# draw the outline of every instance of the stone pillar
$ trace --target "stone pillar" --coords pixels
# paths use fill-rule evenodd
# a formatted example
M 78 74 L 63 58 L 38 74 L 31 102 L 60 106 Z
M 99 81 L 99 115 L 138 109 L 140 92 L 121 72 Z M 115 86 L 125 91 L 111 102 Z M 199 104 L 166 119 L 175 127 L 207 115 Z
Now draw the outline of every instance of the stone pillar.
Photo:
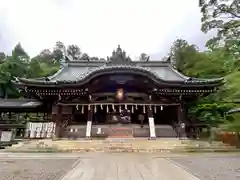
M 92 126 L 93 112 L 93 107 L 89 105 L 88 108 L 88 116 L 86 130 L 86 138 L 89 138 L 87 139 L 91 138 L 91 132 Z
M 150 131 L 149 139 L 156 139 L 155 124 L 153 114 L 152 107 L 150 106 L 146 109 L 148 109 L 148 114 L 147 112 L 148 117 L 149 127 L 149 133 Z

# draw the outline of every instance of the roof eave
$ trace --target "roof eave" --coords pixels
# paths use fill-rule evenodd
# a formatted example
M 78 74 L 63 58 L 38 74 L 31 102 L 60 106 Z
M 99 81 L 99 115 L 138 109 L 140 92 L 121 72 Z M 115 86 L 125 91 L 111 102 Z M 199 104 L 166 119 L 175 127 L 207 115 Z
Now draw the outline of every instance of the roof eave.
M 82 81 L 84 82 L 78 81 L 79 82 L 73 81 L 58 81 L 54 82 L 50 81 L 43 82 L 37 81 L 39 82 L 20 81 L 20 83 L 16 84 L 19 87 L 31 86 L 34 87 L 48 87 L 52 88 L 56 87 L 60 88 L 65 87 L 74 87 L 83 85 L 87 83 L 87 82 Z M 158 81 L 158 84 L 161 85 L 169 86 L 174 87 L 178 86 L 181 87 L 194 87 L 198 88 L 215 87 L 219 87 L 224 83 L 220 82 L 210 82 L 212 83 L 204 82 L 200 82 L 196 83 L 190 82 L 187 83 L 183 81 Z

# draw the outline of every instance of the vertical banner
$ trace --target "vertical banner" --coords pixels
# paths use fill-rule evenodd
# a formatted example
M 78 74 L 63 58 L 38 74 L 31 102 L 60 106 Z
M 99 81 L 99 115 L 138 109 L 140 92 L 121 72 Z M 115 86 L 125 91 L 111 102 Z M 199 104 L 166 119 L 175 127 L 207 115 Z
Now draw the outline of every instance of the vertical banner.
M 91 134 L 91 131 L 92 121 L 87 121 L 86 133 L 86 137 L 89 138 L 90 138 Z
M 149 119 L 149 124 L 150 134 L 150 138 L 156 138 L 155 127 L 154 118 L 152 117 L 147 118 Z

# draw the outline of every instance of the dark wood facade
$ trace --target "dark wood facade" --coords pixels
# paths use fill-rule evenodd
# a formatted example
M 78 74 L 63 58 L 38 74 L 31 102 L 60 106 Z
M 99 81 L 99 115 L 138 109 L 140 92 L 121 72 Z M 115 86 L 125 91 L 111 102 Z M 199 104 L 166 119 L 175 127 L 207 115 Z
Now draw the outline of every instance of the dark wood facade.
M 85 127 L 88 121 L 92 121 L 92 131 L 98 127 L 108 124 L 125 124 L 125 127 L 129 127 L 134 124 L 139 126 L 143 131 L 150 131 L 143 128 L 148 127 L 148 121 L 149 117 L 153 117 L 156 125 L 164 124 L 173 127 L 178 127 L 182 123 L 188 124 L 187 115 L 186 103 L 195 99 L 213 92 L 222 84 L 223 79 L 200 79 L 184 76 L 173 68 L 169 62 L 155 61 L 131 61 L 119 47 L 113 52 L 112 56 L 105 61 L 100 60 L 98 61 L 67 61 L 57 73 L 50 77 L 37 79 L 28 79 L 20 78 L 14 83 L 30 97 L 37 99 L 43 103 L 49 110 L 56 125 L 55 135 L 58 137 L 64 136 L 64 133 L 68 127 L 79 125 Z M 83 129 L 76 130 L 83 136 L 86 130 Z M 139 122 L 139 115 L 143 116 L 143 121 Z

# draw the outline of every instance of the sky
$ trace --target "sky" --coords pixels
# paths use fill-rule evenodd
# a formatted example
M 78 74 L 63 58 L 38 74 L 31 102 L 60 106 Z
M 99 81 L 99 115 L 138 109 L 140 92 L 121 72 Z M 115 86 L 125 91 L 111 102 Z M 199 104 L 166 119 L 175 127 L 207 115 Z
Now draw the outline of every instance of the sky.
M 44 49 L 53 47 L 57 41 L 62 41 L 65 45 L 74 44 L 78 45 L 84 53 L 88 53 L 91 56 L 105 57 L 111 55 L 112 51 L 119 45 L 132 58 L 136 58 L 143 52 L 149 54 L 152 59 L 160 59 L 167 54 L 172 43 L 178 38 L 182 38 L 187 40 L 191 43 L 197 44 L 202 50 L 209 35 L 204 34 L 200 31 L 201 25 L 201 15 L 197 0 L 119 0 L 0 0 L 0 51 L 10 52 L 19 41 L 30 56 L 34 56 Z

